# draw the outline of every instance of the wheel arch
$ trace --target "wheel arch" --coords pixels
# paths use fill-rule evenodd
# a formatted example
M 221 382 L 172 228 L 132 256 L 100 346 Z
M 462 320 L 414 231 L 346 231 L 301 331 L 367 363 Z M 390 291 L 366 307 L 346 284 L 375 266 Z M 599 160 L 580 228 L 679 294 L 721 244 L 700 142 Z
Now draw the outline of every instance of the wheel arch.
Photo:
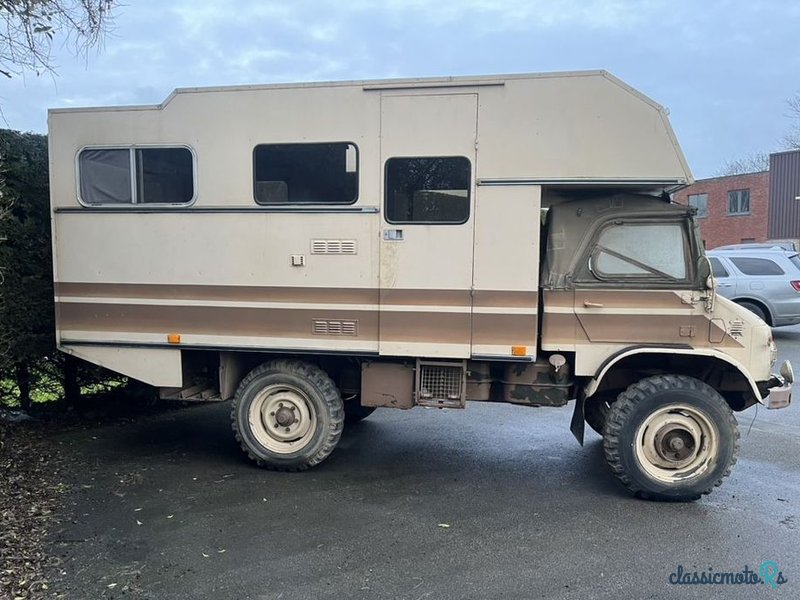
M 743 297 L 739 296 L 738 297 L 730 299 L 739 306 L 743 302 L 754 304 L 763 310 L 768 320 L 767 324 L 771 325 L 775 322 L 773 311 L 768 303 L 761 299 L 748 296 Z
M 655 348 L 637 348 L 624 351 L 609 358 L 586 384 L 584 389 L 587 399 L 600 391 L 617 389 L 624 390 L 630 384 L 643 377 L 658 374 L 676 374 L 694 377 L 708 384 L 722 395 L 734 411 L 741 411 L 756 403 L 763 403 L 757 384 L 740 362 L 729 356 L 711 349 L 673 348 Z

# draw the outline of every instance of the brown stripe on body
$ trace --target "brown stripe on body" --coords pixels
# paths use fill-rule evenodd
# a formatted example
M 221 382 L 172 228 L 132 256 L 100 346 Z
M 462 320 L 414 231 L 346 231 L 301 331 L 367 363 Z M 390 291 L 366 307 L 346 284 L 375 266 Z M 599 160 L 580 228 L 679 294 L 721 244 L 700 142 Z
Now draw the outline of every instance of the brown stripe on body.
M 55 283 L 55 294 L 59 296 L 156 299 L 184 299 L 197 300 L 285 302 L 372 304 L 378 304 L 378 288 L 355 288 L 242 286 L 208 285 L 91 283 L 62 283 Z
M 351 310 L 344 311 L 304 309 L 273 309 L 265 308 L 173 306 L 60 303 L 61 329 L 66 330 L 142 333 L 170 333 L 218 335 L 309 338 L 332 337 L 312 335 L 312 321 L 316 319 L 335 320 L 354 320 L 358 322 L 356 336 L 334 336 L 338 339 L 378 340 L 378 312 L 374 310 L 357 311 Z
M 472 305 L 483 307 L 536 307 L 538 303 L 538 291 L 512 291 L 413 289 L 344 288 L 279 286 L 250 286 L 175 284 L 138 284 L 58 282 L 54 284 L 56 296 L 161 299 L 212 300 L 282 302 L 373 304 L 406 305 L 455 306 L 468 307 Z
M 691 315 L 688 309 L 686 315 L 632 314 L 607 314 L 599 313 L 595 314 L 581 313 L 578 317 L 578 321 L 589 340 L 593 342 L 635 343 L 652 343 L 690 344 L 698 337 L 696 328 L 693 337 L 680 335 L 681 327 L 688 328 L 691 324 Z
M 526 308 L 536 309 L 538 305 L 538 291 L 497 291 L 475 290 L 473 293 L 473 306 L 478 307 L 503 307 Z
M 543 305 L 542 312 L 546 311 L 548 307 L 571 308 L 574 306 L 574 292 L 571 290 L 543 290 Z
M 579 289 L 574 292 L 575 304 L 580 307 L 585 302 L 590 302 L 601 304 L 606 308 L 635 308 L 639 309 L 678 308 L 688 309 L 688 305 L 681 300 L 681 294 L 689 294 L 691 292 L 631 290 L 599 290 Z
M 472 345 L 509 345 L 509 352 L 512 345 L 524 345 L 535 348 L 537 337 L 537 315 L 529 315 L 481 314 L 477 313 L 472 316 Z
M 577 289 L 575 290 L 544 290 L 543 294 L 544 310 L 548 307 L 573 307 L 576 303 L 579 307 L 586 301 L 601 304 L 607 308 L 686 308 L 687 306 L 681 299 L 681 294 L 690 294 L 690 291 L 677 291 L 665 290 L 654 291 L 631 289 L 604 290 L 598 289 Z
M 470 344 L 470 313 L 422 312 L 383 312 L 380 316 L 381 341 L 426 343 L 437 344 Z

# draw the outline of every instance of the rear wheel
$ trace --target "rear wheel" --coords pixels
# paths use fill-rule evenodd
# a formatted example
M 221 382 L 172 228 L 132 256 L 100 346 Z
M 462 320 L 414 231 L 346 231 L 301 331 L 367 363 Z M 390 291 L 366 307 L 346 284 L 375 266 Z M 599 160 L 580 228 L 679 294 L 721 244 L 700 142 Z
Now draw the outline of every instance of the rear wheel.
M 727 402 L 707 384 L 688 376 L 660 375 L 644 379 L 630 386 L 610 407 L 604 433 L 604 451 L 607 462 L 618 479 L 639 497 L 661 500 L 695 500 L 720 485 L 736 461 L 739 438 L 738 426 Z
M 769 320 L 768 316 L 764 310 L 758 305 L 754 303 L 746 301 L 742 301 L 737 303 L 744 308 L 745 308 L 757 316 L 763 321 L 769 325 Z
M 262 467 L 277 470 L 294 471 L 307 469 L 321 462 L 332 452 L 339 440 L 343 426 L 344 414 L 341 396 L 330 377 L 319 367 L 299 361 L 277 360 L 258 366 L 246 376 L 237 390 L 232 407 L 232 420 L 237 439 L 250 458 Z

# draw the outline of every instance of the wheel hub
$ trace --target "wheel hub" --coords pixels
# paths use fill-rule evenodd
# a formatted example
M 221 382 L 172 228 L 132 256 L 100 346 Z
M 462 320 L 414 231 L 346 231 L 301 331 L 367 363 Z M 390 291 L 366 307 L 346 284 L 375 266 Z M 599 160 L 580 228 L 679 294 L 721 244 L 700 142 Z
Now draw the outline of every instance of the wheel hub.
M 312 403 L 301 389 L 288 385 L 275 384 L 264 388 L 251 405 L 250 412 L 251 427 L 259 442 L 269 450 L 279 453 L 291 453 L 299 450 L 312 439 L 317 427 L 316 418 Z
M 679 428 L 675 428 L 659 432 L 656 437 L 656 450 L 658 454 L 664 461 L 669 462 L 679 463 L 684 461 L 694 453 L 695 447 L 695 441 L 691 432 Z
M 635 452 L 637 460 L 645 471 L 654 478 L 669 483 L 675 483 L 698 475 L 706 470 L 718 451 L 718 436 L 716 428 L 709 417 L 702 411 L 692 406 L 681 404 L 674 404 L 659 409 L 650 414 L 637 429 Z
M 296 410 L 294 406 L 290 408 L 283 406 L 278 409 L 275 414 L 275 420 L 277 425 L 281 426 L 286 427 L 294 423 L 295 419 L 294 412 Z

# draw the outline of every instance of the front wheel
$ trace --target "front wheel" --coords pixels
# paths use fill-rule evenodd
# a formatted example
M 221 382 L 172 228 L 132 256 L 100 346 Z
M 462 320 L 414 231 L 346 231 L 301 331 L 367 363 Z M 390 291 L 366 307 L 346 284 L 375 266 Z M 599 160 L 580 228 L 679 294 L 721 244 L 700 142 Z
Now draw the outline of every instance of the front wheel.
M 239 385 L 232 404 L 232 421 L 237 440 L 250 458 L 262 467 L 276 470 L 293 471 L 308 469 L 324 460 L 337 445 L 343 429 L 344 413 L 341 396 L 334 383 L 324 371 L 315 365 L 293 360 L 276 360 L 264 364 L 251 371 Z
M 713 388 L 698 380 L 687 376 L 659 375 L 644 379 L 630 386 L 610 407 L 604 430 L 604 453 L 607 462 L 618 479 L 639 497 L 660 500 L 688 501 L 697 499 L 721 484 L 735 463 L 739 442 L 738 426 L 729 405 Z

